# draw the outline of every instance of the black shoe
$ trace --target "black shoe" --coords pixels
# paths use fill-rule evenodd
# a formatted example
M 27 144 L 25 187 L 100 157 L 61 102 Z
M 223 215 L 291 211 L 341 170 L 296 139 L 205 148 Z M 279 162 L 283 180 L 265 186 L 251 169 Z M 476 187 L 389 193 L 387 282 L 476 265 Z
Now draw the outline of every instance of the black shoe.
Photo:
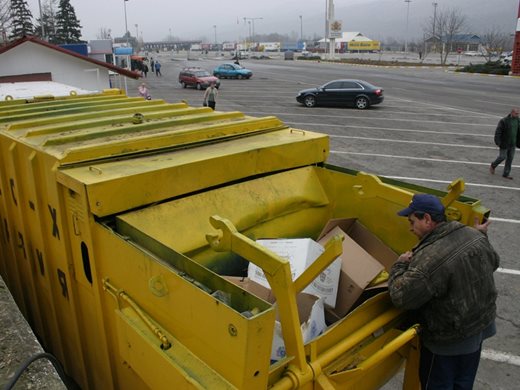
M 495 174 L 495 169 L 492 164 L 491 166 L 490 164 L 489 170 L 490 174 Z
M 509 176 L 503 176 L 503 178 L 511 180 L 513 180 L 513 177 Z

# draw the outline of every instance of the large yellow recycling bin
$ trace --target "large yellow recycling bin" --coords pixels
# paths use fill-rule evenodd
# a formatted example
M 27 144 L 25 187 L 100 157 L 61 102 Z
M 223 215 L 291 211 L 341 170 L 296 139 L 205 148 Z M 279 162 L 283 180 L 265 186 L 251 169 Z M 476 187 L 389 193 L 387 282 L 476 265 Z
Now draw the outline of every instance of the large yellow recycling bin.
M 356 218 L 396 252 L 404 251 L 413 244 L 406 221 L 395 217 L 396 211 L 408 203 L 414 192 L 430 192 L 442 197 L 451 218 L 468 223 L 489 213 L 477 200 L 462 196 L 463 183 L 456 180 L 446 193 L 328 165 L 329 142 L 326 135 L 290 128 L 275 117 L 253 118 L 238 112 L 214 112 L 208 108 L 127 97 L 116 89 L 101 94 L 0 102 L 0 271 L 18 304 L 46 349 L 58 357 L 68 374 L 84 389 L 332 389 L 376 389 L 387 381 L 405 364 L 405 388 L 416 388 L 417 343 L 416 326 L 405 326 L 404 314 L 393 308 L 386 293 L 371 298 L 306 345 L 302 340 L 295 295 L 342 251 L 337 239 L 329 242 L 325 254 L 297 280 L 291 281 L 289 262 L 260 248 L 254 240 L 264 237 L 317 237 L 325 223 L 332 218 Z M 223 275 L 242 275 L 249 261 L 264 268 L 278 303 L 274 305 L 228 281 Z M 288 357 L 272 364 L 269 359 L 277 307 Z

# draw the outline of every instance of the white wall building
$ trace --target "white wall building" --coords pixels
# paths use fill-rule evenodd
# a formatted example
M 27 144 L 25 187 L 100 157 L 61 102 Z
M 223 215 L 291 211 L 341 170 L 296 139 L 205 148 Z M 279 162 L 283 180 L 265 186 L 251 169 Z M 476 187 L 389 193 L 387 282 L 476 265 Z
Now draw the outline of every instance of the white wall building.
M 21 38 L 0 49 L 0 82 L 41 81 L 52 81 L 87 90 L 101 90 L 110 88 L 109 76 L 111 72 L 136 79 L 140 77 L 140 74 L 111 64 L 90 58 L 49 43 L 35 37 L 30 36 Z

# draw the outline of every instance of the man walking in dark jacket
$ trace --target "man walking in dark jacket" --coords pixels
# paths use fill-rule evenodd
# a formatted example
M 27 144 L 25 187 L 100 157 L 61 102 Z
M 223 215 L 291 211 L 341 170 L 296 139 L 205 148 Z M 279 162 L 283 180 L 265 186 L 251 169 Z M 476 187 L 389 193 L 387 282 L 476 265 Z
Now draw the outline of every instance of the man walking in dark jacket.
M 472 390 L 480 359 L 482 341 L 496 333 L 495 323 L 497 294 L 493 274 L 499 265 L 499 257 L 489 242 L 486 233 L 489 222 L 470 227 L 455 221 L 446 222 L 444 206 L 437 197 L 427 194 L 415 194 L 408 208 L 400 211 L 398 215 L 408 217 L 410 229 L 421 241 L 411 250 L 400 256 L 391 269 L 389 281 L 389 291 L 392 301 L 396 307 L 412 311 L 421 325 L 421 353 L 419 368 L 419 376 L 423 390 L 453 389 Z
M 512 109 L 510 114 L 500 120 L 496 128 L 494 140 L 496 145 L 500 148 L 498 157 L 491 164 L 489 169 L 491 174 L 494 174 L 496 168 L 501 162 L 505 160 L 505 164 L 503 172 L 503 177 L 511 180 L 514 178 L 510 176 L 511 167 L 515 152 L 515 148 L 520 146 L 519 121 L 518 116 L 519 112 L 518 109 Z

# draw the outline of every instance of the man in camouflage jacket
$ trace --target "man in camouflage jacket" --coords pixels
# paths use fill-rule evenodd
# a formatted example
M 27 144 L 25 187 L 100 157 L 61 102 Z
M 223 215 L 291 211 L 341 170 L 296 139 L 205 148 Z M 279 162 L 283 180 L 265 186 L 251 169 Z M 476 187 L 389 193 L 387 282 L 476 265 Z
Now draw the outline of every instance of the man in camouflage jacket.
M 472 389 L 480 358 L 482 340 L 495 334 L 496 298 L 497 294 L 492 273 L 499 267 L 499 257 L 486 237 L 487 224 L 477 226 L 481 231 L 454 221 L 447 223 L 442 203 L 433 195 L 415 194 L 409 207 L 399 212 L 400 216 L 408 217 L 411 231 L 421 239 L 411 251 L 401 255 L 391 270 L 389 282 L 389 292 L 395 306 L 415 313 L 422 327 L 421 344 L 420 378 L 423 389 Z

